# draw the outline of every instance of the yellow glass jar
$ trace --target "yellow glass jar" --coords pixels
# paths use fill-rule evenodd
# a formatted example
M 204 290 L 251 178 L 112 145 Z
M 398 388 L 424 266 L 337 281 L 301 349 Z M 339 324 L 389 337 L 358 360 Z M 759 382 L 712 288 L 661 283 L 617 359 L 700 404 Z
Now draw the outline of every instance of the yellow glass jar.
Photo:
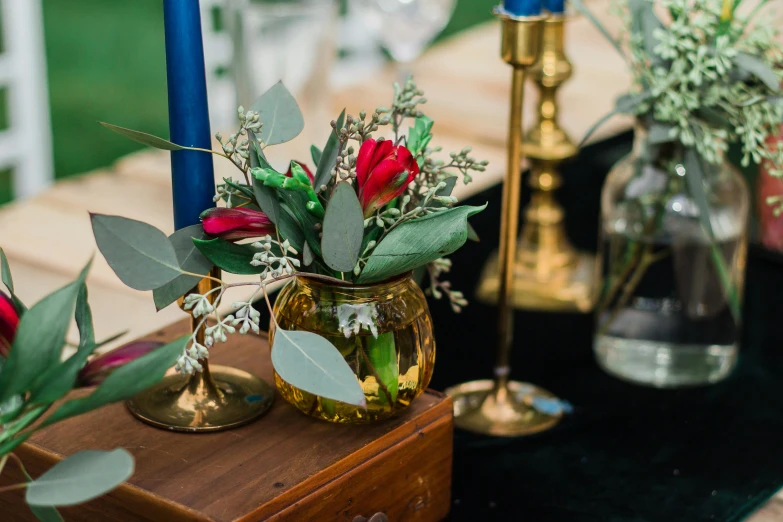
M 317 396 L 288 384 L 275 373 L 275 382 L 283 398 L 308 415 L 336 423 L 366 423 L 388 418 L 403 410 L 427 388 L 432 375 L 435 356 L 435 346 L 432 323 L 425 297 L 409 273 L 381 283 L 365 285 L 337 285 L 303 277 L 294 278 L 281 292 L 274 306 L 274 312 L 281 329 L 313 332 L 329 340 L 340 352 L 362 386 L 367 404 L 367 409 Z M 275 327 L 273 322 L 270 326 L 270 345 L 274 343 Z

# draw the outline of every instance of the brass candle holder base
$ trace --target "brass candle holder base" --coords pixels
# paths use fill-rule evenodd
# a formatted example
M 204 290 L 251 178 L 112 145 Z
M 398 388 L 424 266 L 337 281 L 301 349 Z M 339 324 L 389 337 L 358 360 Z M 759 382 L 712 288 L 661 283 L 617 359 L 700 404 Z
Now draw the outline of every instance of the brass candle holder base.
M 265 413 L 271 407 L 274 397 L 274 391 L 268 383 L 250 373 L 230 367 L 220 366 L 209 367 L 203 360 L 203 371 L 190 376 L 173 373 L 167 375 L 161 383 L 127 401 L 128 410 L 140 420 L 155 427 L 180 432 L 204 432 L 225 430 L 248 424 Z
M 262 415 L 270 408 L 274 399 L 274 389 L 263 380 L 247 372 L 234 368 L 223 366 L 210 367 L 206 359 L 200 359 L 202 370 L 186 376 L 170 370 L 161 382 L 127 401 L 126 406 L 133 415 L 144 422 L 158 428 L 181 432 L 205 432 L 225 430 L 248 424 Z M 220 270 L 215 267 L 190 293 L 213 296 L 209 301 L 214 304 L 215 289 L 219 286 Z M 191 315 L 191 332 L 195 332 L 195 341 L 204 346 L 206 324 Z M 183 307 L 184 297 L 179 300 L 179 306 Z
M 500 400 L 496 400 L 493 391 L 496 383 L 492 380 L 478 380 L 460 384 L 447 389 L 445 393 L 451 397 L 454 405 L 455 425 L 464 430 L 486 435 L 510 437 L 530 435 L 553 428 L 560 420 L 563 412 L 551 415 L 534 408 L 534 400 L 539 399 L 555 400 L 555 396 L 546 390 L 532 384 L 513 381 L 508 382 L 506 390 L 508 395 Z

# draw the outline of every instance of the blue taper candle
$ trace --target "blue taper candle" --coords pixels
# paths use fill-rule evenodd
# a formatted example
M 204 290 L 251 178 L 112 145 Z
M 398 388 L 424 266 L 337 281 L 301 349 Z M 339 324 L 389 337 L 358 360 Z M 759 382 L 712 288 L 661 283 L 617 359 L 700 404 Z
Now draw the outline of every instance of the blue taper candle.
M 211 134 L 209 120 L 204 55 L 199 0 L 163 0 L 164 11 L 170 138 L 175 144 L 206 149 L 211 149 Z M 214 205 L 213 198 L 215 192 L 212 154 L 195 151 L 173 151 L 171 156 L 174 220 L 175 230 L 199 223 L 199 214 Z
M 503 9 L 508 13 L 514 16 L 527 16 L 540 15 L 542 8 L 542 0 L 504 0 Z
M 565 0 L 543 0 L 543 8 L 550 13 L 555 14 L 563 14 L 565 10 Z

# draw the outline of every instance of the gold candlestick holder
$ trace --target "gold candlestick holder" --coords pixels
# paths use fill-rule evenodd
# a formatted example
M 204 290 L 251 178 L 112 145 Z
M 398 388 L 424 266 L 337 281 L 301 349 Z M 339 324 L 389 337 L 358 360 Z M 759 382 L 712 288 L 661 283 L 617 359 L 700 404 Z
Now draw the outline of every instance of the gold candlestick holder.
M 577 146 L 559 124 L 556 92 L 572 75 L 572 65 L 565 53 L 565 16 L 556 13 L 543 22 L 542 50 L 539 58 L 530 70 L 532 79 L 539 91 L 538 121 L 525 135 L 522 148 L 530 163 L 529 185 L 532 189 L 531 202 L 524 212 L 525 219 L 514 266 L 515 275 L 511 300 L 515 308 L 557 311 L 576 311 L 587 312 L 593 308 L 597 292 L 595 272 L 595 256 L 577 251 L 569 242 L 564 229 L 564 211 L 554 198 L 554 191 L 563 184 L 558 169 L 560 163 L 575 156 L 578 151 Z M 500 282 L 497 257 L 493 256 L 485 267 L 477 293 L 479 299 L 486 302 L 497 302 Z
M 128 400 L 126 404 L 130 412 L 145 423 L 164 429 L 182 432 L 202 432 L 226 430 L 247 424 L 264 414 L 270 407 L 274 398 L 274 389 L 263 380 L 245 371 L 225 366 L 210 366 L 207 359 L 199 359 L 203 370 L 188 376 L 171 369 L 160 383 Z M 211 278 L 203 278 L 191 292 L 203 295 L 216 287 L 221 271 L 215 268 L 209 274 Z M 191 317 L 191 331 L 196 333 L 196 342 L 204 344 L 206 324 L 199 327 L 201 321 L 188 312 Z M 184 298 L 178 302 L 182 308 Z
M 511 301 L 515 272 L 513 268 L 516 250 L 521 182 L 522 132 L 524 86 L 526 73 L 539 59 L 545 16 L 514 17 L 499 8 L 495 8 L 495 14 L 501 19 L 502 27 L 501 56 L 512 68 L 511 100 L 507 150 L 507 169 L 503 187 L 498 275 L 498 349 L 494 380 L 480 380 L 461 384 L 445 390 L 454 402 L 454 422 L 457 427 L 482 434 L 500 436 L 516 436 L 532 434 L 551 428 L 559 421 L 561 414 L 548 414 L 534 407 L 536 398 L 555 399 L 551 393 L 532 384 L 510 381 L 510 354 L 513 338 L 513 310 Z

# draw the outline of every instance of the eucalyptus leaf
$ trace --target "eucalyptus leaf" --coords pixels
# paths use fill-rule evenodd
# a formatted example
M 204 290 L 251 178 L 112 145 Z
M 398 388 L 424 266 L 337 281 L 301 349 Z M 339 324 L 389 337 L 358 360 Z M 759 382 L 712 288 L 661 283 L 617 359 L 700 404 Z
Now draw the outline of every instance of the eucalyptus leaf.
M 316 169 L 314 185 L 316 189 L 328 183 L 331 177 L 331 172 L 335 166 L 340 146 L 337 134 L 343 127 L 345 119 L 345 108 L 336 121 L 336 129 L 331 132 L 324 148 Z
M 182 353 L 189 340 L 189 335 L 183 337 L 164 346 L 156 349 L 112 371 L 104 381 L 88 396 L 69 400 L 61 405 L 43 422 L 42 427 L 50 425 L 70 417 L 76 416 L 91 411 L 107 404 L 128 399 L 159 382 L 167 371 L 173 366 Z
M 318 396 L 357 406 L 366 407 L 366 400 L 361 386 L 357 378 L 336 347 L 326 339 L 314 333 L 303 331 L 288 331 L 278 328 L 275 332 L 271 352 L 272 363 L 280 378 L 291 385 Z
M 457 176 L 453 176 L 446 179 L 442 181 L 447 185 L 436 192 L 437 196 L 445 197 L 446 196 L 451 196 L 452 193 L 456 185 L 458 177 Z
M 56 508 L 48 506 L 39 506 L 29 505 L 30 510 L 36 517 L 40 522 L 62 522 L 63 518 L 56 509 Z
M 362 209 L 353 186 L 345 181 L 337 184 L 326 208 L 323 225 L 323 234 L 321 242 L 322 255 L 327 266 L 339 272 L 351 272 L 357 264 L 361 252 L 364 229 L 364 219 Z
M 665 62 L 654 50 L 659 41 L 655 34 L 656 30 L 667 30 L 654 11 L 653 4 L 650 0 L 627 0 L 631 18 L 631 31 L 642 38 L 646 52 L 650 59 L 653 65 L 661 65 Z
M 393 229 L 380 241 L 370 256 L 358 280 L 359 284 L 377 282 L 414 269 L 452 253 L 464 244 L 468 237 L 467 218 L 485 209 L 487 204 L 480 206 L 461 206 L 428 215 L 424 217 L 404 222 Z
M 304 120 L 301 112 L 294 98 L 281 81 L 273 86 L 253 103 L 251 109 L 258 112 L 263 125 L 258 137 L 265 146 L 283 143 L 291 140 L 300 134 L 304 127 Z
M 0 376 L 0 403 L 12 396 L 30 391 L 31 384 L 42 374 L 59 362 L 67 333 L 74 311 L 78 294 L 84 282 L 90 263 L 81 272 L 77 280 L 47 296 L 37 303 L 21 317 L 11 349 L 10 353 Z
M 2 248 L 0 248 L 0 278 L 10 293 L 11 298 L 18 313 L 21 314 L 25 312 L 27 308 L 17 296 L 16 296 L 12 277 L 8 260 Z
M 176 231 L 168 238 L 174 249 L 181 270 L 203 276 L 207 275 L 214 264 L 202 254 L 195 246 L 193 239 L 203 240 L 209 238 L 203 229 L 202 225 L 198 224 L 183 228 Z M 188 275 L 181 274 L 170 282 L 153 290 L 153 297 L 156 308 L 160 310 L 170 305 L 198 284 L 201 278 Z
M 296 239 L 302 243 L 306 240 L 316 256 L 321 257 L 321 241 L 316 226 L 321 224 L 321 220 L 305 209 L 309 200 L 308 196 L 302 191 L 286 190 L 279 190 L 278 193 L 281 199 L 283 211 L 281 216 L 288 212 L 289 221 L 285 222 L 281 219 L 280 233 L 294 245 Z M 294 246 L 299 252 L 301 249 Z
M 99 451 L 89 450 L 76 453 L 66 458 L 51 468 L 37 479 L 28 484 L 25 497 L 28 504 L 36 506 L 68 506 L 82 503 L 107 493 L 121 484 L 131 476 L 134 470 L 133 458 L 125 449 L 119 448 L 112 451 Z
M 323 153 L 322 152 L 319 148 L 314 145 L 311 145 L 310 149 L 312 160 L 317 169 L 317 167 L 320 162 Z
M 254 255 L 260 251 L 247 244 L 237 244 L 217 238 L 209 240 L 195 239 L 193 241 L 198 250 L 212 263 L 219 268 L 225 271 L 233 274 L 248 275 L 254 275 L 259 274 L 264 271 L 264 266 L 254 266 L 250 264 Z
M 396 346 L 393 332 L 379 334 L 377 338 L 367 337 L 368 351 L 368 357 L 376 373 L 388 394 L 388 398 L 383 391 L 379 391 L 379 397 L 385 402 L 392 404 L 396 401 L 398 389 L 399 367 Z
M 652 144 L 660 144 L 670 142 L 676 140 L 672 136 L 672 131 L 676 128 L 672 125 L 667 125 L 657 123 L 651 124 L 648 129 L 648 142 Z
M 272 223 L 279 226 L 280 214 L 280 204 L 276 193 L 276 189 L 266 186 L 259 180 L 253 177 L 253 189 L 255 197 L 261 209 L 269 218 Z
M 103 126 L 123 136 L 139 143 L 163 150 L 172 151 L 187 150 L 189 147 L 184 147 L 153 135 L 121 127 L 111 124 L 103 122 L 98 122 Z
M 739 52 L 733 59 L 734 65 L 743 73 L 747 75 L 753 75 L 765 84 L 772 92 L 779 92 L 780 86 L 780 80 L 773 69 L 758 57 L 745 53 Z
M 593 25 L 612 45 L 623 58 L 625 58 L 625 54 L 616 39 L 606 29 L 590 10 L 586 7 L 582 0 L 569 0 L 570 4 L 579 12 L 585 16 Z
M 287 205 L 281 204 L 280 218 L 278 222 L 278 232 L 284 240 L 288 240 L 291 246 L 298 251 L 303 251 L 305 245 L 309 245 L 305 238 L 302 226 L 294 214 Z
M 175 250 L 164 233 L 149 224 L 118 216 L 91 214 L 92 226 L 98 247 L 117 276 L 128 286 L 137 290 L 152 290 L 168 283 L 182 274 Z
M 303 262 L 304 266 L 310 266 L 314 260 L 314 256 L 312 250 L 306 241 L 303 248 Z

